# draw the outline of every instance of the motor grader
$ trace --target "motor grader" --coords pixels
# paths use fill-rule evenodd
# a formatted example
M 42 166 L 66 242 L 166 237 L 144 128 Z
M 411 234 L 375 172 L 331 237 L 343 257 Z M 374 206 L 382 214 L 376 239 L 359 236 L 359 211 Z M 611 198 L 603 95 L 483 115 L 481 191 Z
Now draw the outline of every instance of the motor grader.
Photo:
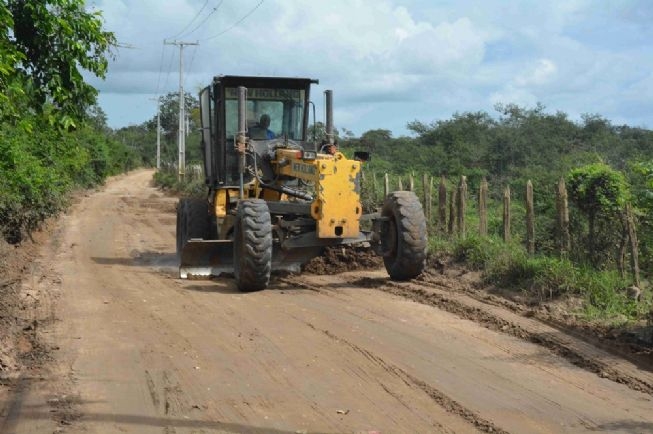
M 386 197 L 380 210 L 364 213 L 360 198 L 361 167 L 368 155 L 362 151 L 349 160 L 342 152 L 322 153 L 315 140 L 308 137 L 310 88 L 317 80 L 305 78 L 226 76 L 216 76 L 210 85 L 200 91 L 201 142 L 207 191 L 206 199 L 183 198 L 178 202 L 176 236 L 180 278 L 233 274 L 240 291 L 254 291 L 266 288 L 273 270 L 299 271 L 302 264 L 319 255 L 329 246 L 364 243 L 381 256 L 392 280 L 408 280 L 422 273 L 426 256 L 426 223 L 421 205 L 414 192 L 396 191 Z M 326 91 L 326 144 L 334 144 L 332 91 Z M 263 119 L 270 125 L 260 125 Z

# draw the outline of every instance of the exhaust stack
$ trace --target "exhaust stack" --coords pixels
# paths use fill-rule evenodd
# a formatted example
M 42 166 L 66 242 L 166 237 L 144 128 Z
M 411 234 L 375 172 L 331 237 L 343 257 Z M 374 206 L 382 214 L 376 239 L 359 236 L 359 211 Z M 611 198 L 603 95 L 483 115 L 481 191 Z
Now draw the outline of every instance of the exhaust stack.
M 244 199 L 244 183 L 245 161 L 246 141 L 247 143 L 246 134 L 246 104 L 247 88 L 243 86 L 239 86 L 237 89 L 238 93 L 238 128 L 236 148 L 240 154 L 239 159 L 239 194 L 240 199 Z
M 333 121 L 333 90 L 325 90 L 326 108 L 326 135 L 328 144 L 333 145 L 335 142 L 334 130 Z

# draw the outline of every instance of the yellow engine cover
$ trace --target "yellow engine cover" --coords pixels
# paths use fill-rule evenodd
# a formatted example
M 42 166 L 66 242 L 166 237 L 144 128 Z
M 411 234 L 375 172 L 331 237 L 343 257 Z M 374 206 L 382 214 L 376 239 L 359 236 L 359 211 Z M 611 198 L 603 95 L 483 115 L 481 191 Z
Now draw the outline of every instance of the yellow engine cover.
M 354 238 L 359 236 L 360 229 L 359 220 L 362 213 L 362 208 L 359 195 L 356 188 L 356 177 L 360 170 L 360 162 L 346 159 L 343 153 L 337 153 L 331 158 L 319 159 L 315 161 L 317 173 L 316 192 L 317 196 L 311 207 L 312 217 L 317 221 L 317 234 L 319 238 Z

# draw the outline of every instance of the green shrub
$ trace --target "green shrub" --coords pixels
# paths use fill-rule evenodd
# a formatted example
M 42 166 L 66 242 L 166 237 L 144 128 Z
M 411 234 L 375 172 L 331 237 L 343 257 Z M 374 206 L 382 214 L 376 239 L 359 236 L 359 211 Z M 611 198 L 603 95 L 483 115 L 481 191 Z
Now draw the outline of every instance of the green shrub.
M 526 293 L 543 301 L 554 299 L 564 295 L 574 295 L 584 299 L 584 306 L 581 314 L 588 319 L 598 319 L 610 321 L 642 318 L 649 311 L 650 299 L 639 303 L 627 296 L 625 288 L 630 284 L 616 272 L 606 271 L 598 271 L 588 266 L 578 266 L 568 259 L 545 256 L 530 257 L 522 246 L 512 243 L 505 244 L 501 239 L 494 237 L 483 238 L 475 235 L 451 240 L 440 237 L 433 237 L 429 243 L 431 254 L 440 256 L 448 254 L 457 262 L 462 262 L 471 269 L 482 270 L 483 278 L 486 283 Z
M 124 167 L 131 155 L 124 145 L 112 141 L 104 133 L 87 128 L 70 132 L 63 132 L 35 118 L 24 119 L 24 123 L 18 126 L 0 123 L 0 235 L 9 242 L 14 243 L 20 242 L 25 236 L 38 227 L 43 220 L 58 213 L 66 207 L 68 193 L 75 188 L 88 188 L 103 182 L 107 175 L 117 173 L 116 167 Z
M 197 179 L 193 179 L 186 181 L 179 181 L 175 170 L 163 168 L 154 174 L 154 184 L 166 190 L 181 194 L 182 196 L 199 197 L 205 197 L 207 192 L 204 180 Z
M 628 284 L 618 273 L 605 271 L 597 273 L 593 270 L 583 268 L 580 272 L 579 284 L 582 285 L 583 294 L 586 298 L 584 313 L 589 319 L 636 319 L 641 317 L 649 310 L 645 303 L 640 303 L 627 296 L 625 289 Z

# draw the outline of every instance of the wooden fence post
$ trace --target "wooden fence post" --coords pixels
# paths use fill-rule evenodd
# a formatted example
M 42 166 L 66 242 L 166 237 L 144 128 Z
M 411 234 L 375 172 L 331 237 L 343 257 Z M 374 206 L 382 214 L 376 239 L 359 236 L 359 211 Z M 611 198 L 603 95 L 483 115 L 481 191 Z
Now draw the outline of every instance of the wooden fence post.
M 389 177 L 388 173 L 385 173 L 384 176 L 384 198 L 388 196 L 390 191 L 389 181 Z
M 414 184 L 414 177 L 412 173 L 409 176 L 409 181 L 408 190 L 413 192 L 415 191 Z
M 441 176 L 438 193 L 438 229 L 441 234 L 444 234 L 446 231 L 446 227 L 447 201 L 446 180 L 445 176 Z
M 457 188 L 454 186 L 452 186 L 449 197 L 449 211 L 448 234 L 453 235 L 456 230 L 456 221 L 457 219 L 456 214 L 457 192 Z
M 465 213 L 466 209 L 467 189 L 466 177 L 463 175 L 460 179 L 458 189 L 457 212 L 457 220 L 458 232 L 461 237 L 465 237 Z
M 399 176 L 398 181 L 398 189 L 399 191 L 403 191 L 404 190 L 403 186 L 403 182 L 402 181 L 401 176 Z
M 423 188 L 423 205 L 427 222 L 427 227 L 431 220 L 431 207 L 430 209 L 431 197 L 430 199 L 431 194 L 428 183 L 428 174 L 424 173 L 422 178 Z
M 564 179 L 562 177 L 558 183 L 556 195 L 557 221 L 559 233 L 559 248 L 562 256 L 567 256 L 571 249 L 569 225 L 568 197 Z
M 631 204 L 626 204 L 626 216 L 629 240 L 630 240 L 631 260 L 631 269 L 632 269 L 634 285 L 640 288 L 640 275 L 638 255 L 638 242 L 635 224 L 634 216 L 632 210 Z
M 510 210 L 511 200 L 510 186 L 506 186 L 504 190 L 503 199 L 503 236 L 504 242 L 509 242 L 511 238 L 511 233 L 510 226 L 511 214 Z
M 528 180 L 526 188 L 526 238 L 527 250 L 530 255 L 533 255 L 535 252 L 535 230 L 534 207 L 533 186 L 531 180 Z
M 629 243 L 629 237 L 627 213 L 625 207 L 620 216 L 622 224 L 622 228 L 617 257 L 617 268 L 619 272 L 622 279 L 626 280 L 626 271 L 625 262 L 627 246 Z
M 432 191 L 433 193 L 433 176 L 429 176 L 429 181 L 428 192 L 429 192 L 428 196 L 428 200 L 427 204 L 428 210 L 429 219 L 433 218 L 432 217 L 432 212 L 433 196 Z
M 479 223 L 479 235 L 483 237 L 487 236 L 487 210 L 488 190 L 488 186 L 487 179 L 483 178 L 480 185 L 478 201 Z

